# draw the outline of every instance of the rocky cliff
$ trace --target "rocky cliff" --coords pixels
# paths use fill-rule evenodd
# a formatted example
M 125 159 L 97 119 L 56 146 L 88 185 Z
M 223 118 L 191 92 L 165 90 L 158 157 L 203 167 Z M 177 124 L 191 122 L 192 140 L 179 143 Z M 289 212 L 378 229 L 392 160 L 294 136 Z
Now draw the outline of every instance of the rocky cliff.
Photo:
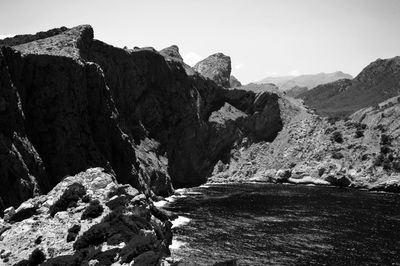
M 221 161 L 215 167 L 212 181 L 221 182 L 236 182 L 251 181 L 262 182 L 327 185 L 362 188 L 394 192 L 400 192 L 400 176 L 399 125 L 398 121 L 400 106 L 398 96 L 377 106 L 360 110 L 352 115 L 350 120 L 345 121 L 341 120 L 335 122 L 319 116 L 305 106 L 298 100 L 281 96 L 279 102 L 283 124 L 283 128 L 272 142 L 248 143 L 244 140 L 236 149 L 231 151 L 231 159 L 228 163 Z
M 93 28 L 83 25 L 43 39 L 1 49 L 1 94 L 0 105 L 2 150 L 0 180 L 1 209 L 17 204 L 35 195 L 47 192 L 68 175 L 73 175 L 92 167 L 103 167 L 106 172 L 115 176 L 118 182 L 131 185 L 149 196 L 170 194 L 174 187 L 195 185 L 206 181 L 217 161 L 224 158 L 234 146 L 246 137 L 253 141 L 272 140 L 282 127 L 277 95 L 273 93 L 223 89 L 212 80 L 205 78 L 183 63 L 177 47 L 173 46 L 158 52 L 153 49 L 121 49 L 106 44 L 93 38 Z M 237 110 L 245 115 L 238 119 L 227 119 L 219 123 L 210 118 L 216 112 L 225 112 Z

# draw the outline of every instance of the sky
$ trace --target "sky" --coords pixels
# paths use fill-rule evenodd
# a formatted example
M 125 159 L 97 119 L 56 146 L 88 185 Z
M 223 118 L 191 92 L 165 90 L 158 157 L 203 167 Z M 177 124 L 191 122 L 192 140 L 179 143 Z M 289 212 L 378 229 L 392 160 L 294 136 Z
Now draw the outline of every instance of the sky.
M 82 24 L 90 24 L 94 27 L 95 38 L 119 47 L 150 46 L 160 50 L 173 44 L 177 44 L 185 61 L 189 66 L 214 53 L 221 52 L 232 58 L 232 73 L 243 83 L 258 81 L 268 76 L 281 76 L 340 71 L 356 75 L 371 62 L 379 58 L 388 58 L 400 55 L 400 0 L 243 0 L 71 0 L 67 1 L 51 0 L 0 0 L 0 38 L 7 36 L 26 33 L 32 33 L 62 26 L 71 27 Z

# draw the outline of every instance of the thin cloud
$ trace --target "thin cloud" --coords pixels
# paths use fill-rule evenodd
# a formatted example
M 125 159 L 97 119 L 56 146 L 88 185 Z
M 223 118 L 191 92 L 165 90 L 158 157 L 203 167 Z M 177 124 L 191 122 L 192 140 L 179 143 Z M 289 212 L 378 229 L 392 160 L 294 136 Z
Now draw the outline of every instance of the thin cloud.
M 187 54 L 183 56 L 184 62 L 189 65 L 192 66 L 196 65 L 195 64 L 203 59 L 203 57 L 199 55 L 194 52 L 188 52 Z
M 294 70 L 289 73 L 289 74 L 293 76 L 297 76 L 301 75 L 301 72 L 297 70 Z
M 267 77 L 275 77 L 279 76 L 277 72 L 266 72 L 265 75 Z
M 234 69 L 238 70 L 239 69 L 240 69 L 245 65 L 241 63 L 236 64 L 234 65 Z

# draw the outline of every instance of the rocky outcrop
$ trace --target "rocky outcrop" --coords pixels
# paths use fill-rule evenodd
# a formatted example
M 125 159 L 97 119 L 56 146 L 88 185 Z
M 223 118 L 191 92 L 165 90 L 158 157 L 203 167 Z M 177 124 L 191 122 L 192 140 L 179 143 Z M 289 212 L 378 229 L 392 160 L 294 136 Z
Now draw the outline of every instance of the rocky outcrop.
M 66 27 L 59 27 L 61 28 L 56 28 L 46 31 L 39 32 L 35 34 L 30 34 L 18 35 L 0 40 L 0 47 L 3 46 L 14 46 L 34 41 L 41 39 L 44 39 L 52 36 L 57 35 L 69 29 Z
M 160 51 L 160 54 L 168 61 L 174 61 L 180 63 L 184 68 L 187 75 L 193 75 L 195 74 L 195 70 L 184 62 L 182 56 L 180 55 L 178 46 L 174 45 L 171 46 L 164 49 Z
M 230 77 L 230 87 L 233 88 L 242 86 L 241 82 L 234 76 L 232 74 Z
M 216 53 L 197 63 L 194 67 L 195 70 L 203 76 L 212 80 L 219 85 L 226 88 L 232 87 L 230 85 L 231 61 L 230 57 L 225 55 L 221 53 Z
M 121 265 L 158 265 L 164 257 L 170 253 L 168 247 L 172 241 L 171 224 L 168 220 L 144 195 L 129 185 L 118 185 L 114 176 L 105 173 L 99 168 L 93 168 L 73 176 L 66 177 L 46 195 L 42 195 L 31 199 L 23 203 L 14 211 L 4 219 L 0 221 L 0 241 L 2 263 L 7 265 L 110 265 L 114 263 Z
M 195 185 L 206 181 L 216 163 L 227 155 L 232 148 L 246 137 L 252 142 L 273 139 L 282 127 L 277 95 L 270 92 L 256 92 L 249 90 L 228 90 L 194 72 L 190 74 L 182 60 L 176 45 L 158 52 L 153 49 L 120 49 L 93 39 L 93 30 L 90 26 L 82 25 L 51 37 L 2 49 L 2 68 L 4 81 L 0 84 L 7 92 L 0 104 L 5 124 L 10 125 L 1 129 L 6 143 L 1 160 L 0 182 L 6 187 L 12 185 L 20 196 L 14 198 L 8 190 L 0 190 L 3 203 L 2 208 L 17 204 L 34 195 L 47 192 L 66 176 L 75 174 L 94 166 L 103 167 L 107 173 L 114 174 L 118 182 L 131 185 L 149 196 L 170 194 L 173 190 L 172 184 L 176 187 Z M 227 104 L 247 116 L 233 123 L 228 119 L 223 120 L 221 126 L 231 128 L 223 134 L 215 123 L 208 118 Z
M 298 96 L 309 106 L 316 109 L 319 114 L 332 117 L 345 117 L 358 110 L 365 107 L 374 106 L 392 97 L 397 96 L 400 92 L 399 88 L 400 78 L 400 56 L 388 59 L 379 59 L 373 62 L 361 71 L 359 75 L 352 80 L 345 80 L 317 87 L 310 91 Z

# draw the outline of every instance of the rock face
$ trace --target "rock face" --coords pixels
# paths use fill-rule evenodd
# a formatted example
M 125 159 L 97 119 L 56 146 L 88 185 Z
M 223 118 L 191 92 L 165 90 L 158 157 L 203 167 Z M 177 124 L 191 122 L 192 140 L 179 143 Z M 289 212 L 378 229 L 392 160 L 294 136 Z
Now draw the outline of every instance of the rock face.
M 376 105 L 392 97 L 397 96 L 400 92 L 399 86 L 400 82 L 400 56 L 388 59 L 378 59 L 367 66 L 357 77 L 352 80 L 344 80 L 316 87 L 312 90 L 302 94 L 298 97 L 303 99 L 306 105 L 316 109 L 318 113 L 325 116 L 338 117 L 346 116 L 362 108 Z
M 231 149 L 245 137 L 254 142 L 273 139 L 282 127 L 277 95 L 271 92 L 256 92 L 248 90 L 230 90 L 224 89 L 211 80 L 203 77 L 184 64 L 176 46 L 169 47 L 159 53 L 153 49 L 120 49 L 93 39 L 93 30 L 90 26 L 82 25 L 50 37 L 1 49 L 0 62 L 1 69 L 0 112 L 2 126 L 0 132 L 2 141 L 0 163 L 0 209 L 16 205 L 33 196 L 45 193 L 61 181 L 64 176 L 76 174 L 94 166 L 104 168 L 106 172 L 115 176 L 118 182 L 131 185 L 149 195 L 168 195 L 173 191 L 172 184 L 177 187 L 201 184 L 212 173 L 214 165 L 228 154 Z M 209 119 L 212 114 L 228 104 L 233 107 L 228 112 L 237 110 L 247 116 L 232 124 L 230 119 L 223 120 L 222 127 L 230 127 L 226 134 L 221 134 L 220 126 Z M 230 62 L 228 57 L 217 55 L 228 65 L 226 79 L 229 83 Z
M 171 224 L 152 203 L 147 200 L 145 196 L 129 185 L 118 185 L 114 176 L 105 173 L 99 168 L 93 168 L 73 176 L 67 177 L 62 181 L 47 194 L 30 199 L 19 206 L 13 215 L 4 220 L 0 220 L 0 226 L 6 230 L 0 231 L 0 248 L 2 256 L 2 263 L 6 265 L 37 265 L 32 261 L 39 256 L 41 265 L 110 265 L 114 263 L 121 265 L 139 265 L 157 265 L 169 252 L 168 247 L 172 241 Z
M 195 70 L 203 76 L 212 80 L 219 85 L 226 88 L 232 87 L 230 85 L 231 61 L 230 57 L 225 55 L 221 53 L 216 53 L 197 63 L 194 67 Z
M 234 76 L 232 74 L 230 77 L 230 87 L 233 88 L 242 86 L 241 82 Z

